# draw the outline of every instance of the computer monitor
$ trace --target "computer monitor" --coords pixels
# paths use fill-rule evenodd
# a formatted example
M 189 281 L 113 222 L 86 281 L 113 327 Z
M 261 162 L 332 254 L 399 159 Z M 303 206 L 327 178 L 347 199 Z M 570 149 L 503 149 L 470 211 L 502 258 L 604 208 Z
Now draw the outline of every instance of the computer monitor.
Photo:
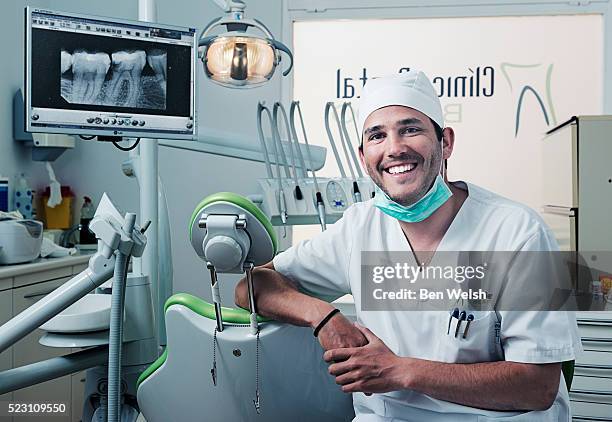
M 26 7 L 25 82 L 25 127 L 27 132 L 37 132 L 124 137 L 141 137 L 175 139 L 193 139 L 196 129 L 195 87 L 197 44 L 196 29 L 158 24 L 51 11 Z

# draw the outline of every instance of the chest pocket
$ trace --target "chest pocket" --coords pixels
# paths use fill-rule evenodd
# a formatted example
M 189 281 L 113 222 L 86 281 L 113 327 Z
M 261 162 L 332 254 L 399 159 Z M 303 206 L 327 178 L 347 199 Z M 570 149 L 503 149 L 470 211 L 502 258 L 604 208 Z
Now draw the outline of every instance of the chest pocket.
M 436 351 L 436 361 L 452 363 L 471 363 L 503 360 L 503 354 L 499 340 L 499 327 L 497 315 L 494 311 L 468 311 L 468 315 L 473 313 L 474 319 L 470 323 L 466 333 L 467 321 L 459 322 L 457 318 L 450 318 L 450 313 L 441 313 L 437 322 L 437 336 L 439 341 Z

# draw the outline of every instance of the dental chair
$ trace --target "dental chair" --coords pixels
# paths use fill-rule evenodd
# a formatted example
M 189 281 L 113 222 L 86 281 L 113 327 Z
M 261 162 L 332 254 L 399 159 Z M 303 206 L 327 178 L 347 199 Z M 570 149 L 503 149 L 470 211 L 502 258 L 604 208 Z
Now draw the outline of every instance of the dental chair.
M 165 306 L 167 349 L 139 378 L 137 398 L 141 411 L 148 422 L 189 421 L 203 420 L 207 421 L 324 422 L 350 421 L 354 416 L 351 396 L 340 391 L 322 358 L 323 351 L 310 329 L 267 320 L 257 316 L 251 274 L 253 267 L 270 261 L 276 252 L 276 238 L 269 220 L 250 200 L 232 193 L 218 193 L 205 198 L 196 208 L 190 221 L 191 241 L 198 255 L 205 261 L 211 276 L 212 304 L 189 294 L 181 293 L 170 297 Z M 246 272 L 249 291 L 250 311 L 224 307 L 220 304 L 217 273 L 239 273 Z

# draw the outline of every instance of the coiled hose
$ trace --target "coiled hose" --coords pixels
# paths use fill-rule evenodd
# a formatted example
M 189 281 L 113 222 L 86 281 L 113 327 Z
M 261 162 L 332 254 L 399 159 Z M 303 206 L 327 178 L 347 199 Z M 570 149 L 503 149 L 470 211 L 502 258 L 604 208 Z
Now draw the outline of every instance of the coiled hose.
M 108 422 L 119 422 L 121 411 L 121 365 L 123 334 L 123 318 L 125 297 L 127 270 L 130 256 L 119 252 L 115 264 L 111 303 L 109 342 L 108 381 Z M 126 233 L 131 234 L 135 224 L 136 215 L 132 213 L 127 213 L 123 229 Z

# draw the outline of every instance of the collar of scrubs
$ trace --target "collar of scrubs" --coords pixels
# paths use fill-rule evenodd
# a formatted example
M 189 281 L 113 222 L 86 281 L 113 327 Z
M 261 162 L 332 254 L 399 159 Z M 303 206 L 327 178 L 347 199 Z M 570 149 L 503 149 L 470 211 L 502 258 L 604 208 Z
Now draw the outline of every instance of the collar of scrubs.
M 474 186 L 464 181 L 449 182 L 455 187 L 466 191 L 468 195 L 466 199 L 455 216 L 439 244 L 435 252 L 440 251 L 456 251 L 461 250 L 461 239 L 456 234 L 464 223 L 469 210 L 473 205 L 473 199 L 469 192 Z M 412 248 L 405 237 L 399 220 L 393 219 L 397 229 L 393 231 L 395 249 L 399 251 L 408 249 L 413 252 Z M 386 216 L 388 219 L 393 217 Z

